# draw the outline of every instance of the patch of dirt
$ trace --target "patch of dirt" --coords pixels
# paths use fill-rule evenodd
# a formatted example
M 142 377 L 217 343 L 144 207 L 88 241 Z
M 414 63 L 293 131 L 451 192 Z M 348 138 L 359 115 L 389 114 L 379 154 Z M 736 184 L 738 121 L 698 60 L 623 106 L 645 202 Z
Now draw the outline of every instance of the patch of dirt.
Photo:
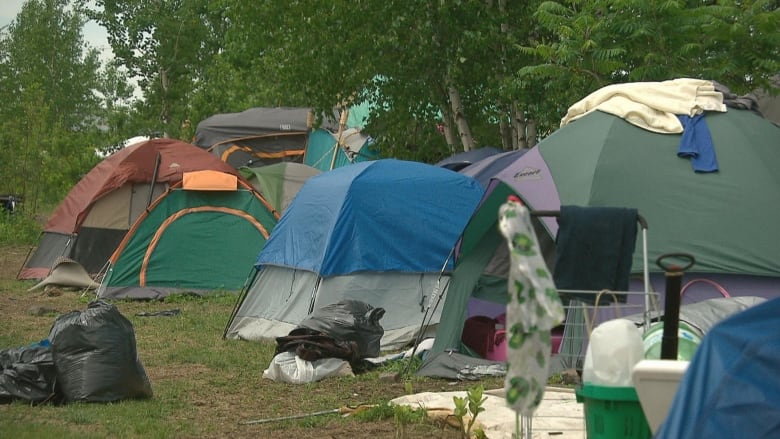
M 5 280 L 14 280 L 25 261 L 30 250 L 30 248 L 21 246 L 2 246 L 0 249 L 0 279 Z

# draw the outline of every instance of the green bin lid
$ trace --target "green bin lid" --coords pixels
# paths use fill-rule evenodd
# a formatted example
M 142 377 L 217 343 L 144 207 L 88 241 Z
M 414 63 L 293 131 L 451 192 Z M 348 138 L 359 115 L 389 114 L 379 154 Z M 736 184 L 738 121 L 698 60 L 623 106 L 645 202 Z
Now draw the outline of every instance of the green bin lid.
M 586 398 L 591 399 L 615 401 L 638 401 L 638 397 L 635 388 L 631 386 L 627 387 L 615 387 L 584 384 L 584 385 L 575 389 L 575 393 L 578 402 L 582 402 L 582 399 Z

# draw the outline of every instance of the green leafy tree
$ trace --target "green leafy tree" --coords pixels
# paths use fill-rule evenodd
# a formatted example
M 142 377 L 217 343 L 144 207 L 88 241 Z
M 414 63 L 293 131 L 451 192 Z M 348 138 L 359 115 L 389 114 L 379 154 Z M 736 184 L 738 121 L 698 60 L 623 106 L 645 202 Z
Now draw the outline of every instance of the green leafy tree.
M 99 130 L 101 112 L 96 92 L 100 78 L 100 63 L 97 50 L 89 47 L 83 42 L 81 31 L 86 18 L 76 9 L 69 8 L 67 0 L 29 0 L 23 6 L 21 11 L 0 37 L 0 96 L 3 102 L 0 112 L 3 130 L 0 134 L 0 166 L 6 191 L 20 193 L 24 198 L 23 208 L 32 212 L 51 205 L 60 199 L 78 178 L 95 163 L 94 141 Z
M 225 56 L 241 71 L 241 62 L 251 63 L 254 74 L 245 75 L 246 82 L 266 90 L 273 83 L 292 105 L 310 105 L 322 110 L 353 102 L 370 102 L 372 110 L 367 131 L 375 135 L 386 154 L 427 161 L 461 150 L 490 144 L 515 149 L 534 145 L 535 141 L 553 131 L 568 107 L 592 91 L 609 84 L 631 81 L 659 81 L 683 76 L 717 80 L 739 93 L 765 86 L 778 69 L 778 13 L 775 1 L 573 0 L 517 2 L 498 0 L 445 2 L 430 0 L 351 1 L 313 0 L 269 0 L 258 4 L 232 0 L 221 0 L 231 26 L 226 35 Z
M 323 115 L 361 103 L 368 103 L 371 111 L 365 131 L 374 136 L 384 155 L 430 162 L 457 151 L 489 145 L 513 149 L 529 147 L 555 129 L 568 106 L 593 91 L 608 84 L 631 81 L 654 81 L 683 77 L 714 79 L 741 93 L 765 86 L 778 69 L 777 1 L 607 0 L 532 1 L 488 0 L 385 0 L 265 0 L 257 3 L 240 0 L 97 0 L 89 15 L 108 28 L 110 44 L 129 76 L 137 78 L 145 98 L 132 108 L 136 122 L 189 141 L 198 121 L 215 113 L 238 111 L 254 106 L 310 106 Z
M 98 145 L 97 149 L 105 154 L 113 152 L 124 146 L 124 141 L 131 137 L 151 134 L 145 123 L 139 122 L 140 118 L 135 110 L 139 100 L 135 95 L 136 91 L 124 68 L 114 60 L 110 60 L 102 70 L 96 93 L 100 100 L 102 112 L 101 121 L 101 129 L 96 141 Z
M 88 16 L 107 29 L 109 43 L 112 48 L 118 64 L 125 68 L 128 76 L 136 80 L 144 98 L 135 104 L 134 111 L 139 123 L 162 135 L 189 140 L 190 110 L 189 99 L 193 90 L 199 87 L 204 77 L 204 71 L 220 48 L 222 31 L 227 24 L 222 18 L 220 9 L 210 6 L 211 2 L 207 0 L 98 0 L 91 2 L 80 0 L 81 4 L 88 9 Z
M 14 76 L 6 78 L 8 87 L 6 91 L 20 99 L 23 92 L 32 84 L 37 84 L 51 107 L 48 122 L 62 121 L 63 125 L 72 128 L 83 126 L 87 118 L 94 113 L 96 98 L 92 92 L 97 85 L 100 63 L 97 49 L 86 47 L 82 37 L 81 30 L 86 18 L 77 11 L 67 11 L 68 0 L 28 0 L 14 22 L 10 24 L 4 50 L 9 70 Z
M 334 107 L 364 102 L 370 103 L 371 111 L 367 132 L 374 134 L 386 154 L 430 162 L 452 152 L 487 145 L 506 145 L 498 126 L 512 119 L 512 107 L 517 108 L 517 102 L 500 95 L 500 89 L 514 69 L 509 66 L 522 62 L 524 56 L 517 51 L 518 43 L 525 40 L 531 27 L 516 25 L 529 15 L 534 2 L 480 1 L 447 2 L 406 0 L 386 1 L 294 1 L 270 0 L 257 5 L 235 0 L 224 0 L 231 24 L 231 46 L 224 48 L 228 54 L 235 48 L 247 53 L 259 55 L 255 65 L 264 78 L 289 93 L 296 100 L 326 113 Z
M 555 118 L 559 120 L 569 106 L 589 93 L 609 84 L 625 82 L 658 81 L 682 77 L 698 78 L 718 81 L 737 93 L 745 93 L 768 85 L 770 78 L 780 70 L 780 33 L 778 27 L 780 16 L 776 1 L 693 1 L 653 0 L 589 1 L 576 0 L 572 1 L 547 1 L 541 4 L 533 16 L 539 27 L 539 35 L 521 50 L 538 61 L 520 68 L 514 82 L 513 93 L 541 85 L 549 95 L 543 113 L 549 114 L 548 126 L 555 129 Z

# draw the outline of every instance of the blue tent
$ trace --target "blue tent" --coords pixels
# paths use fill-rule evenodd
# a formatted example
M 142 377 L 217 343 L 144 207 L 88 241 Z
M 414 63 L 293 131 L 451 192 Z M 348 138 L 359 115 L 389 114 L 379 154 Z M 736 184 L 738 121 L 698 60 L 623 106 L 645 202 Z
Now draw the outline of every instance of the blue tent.
M 286 334 L 314 309 L 346 299 L 360 300 L 373 306 L 385 308 L 383 348 L 398 347 L 412 341 L 422 322 L 428 299 L 437 287 L 442 291 L 442 278 L 447 282 L 452 263 L 448 256 L 483 194 L 483 187 L 474 179 L 433 165 L 392 159 L 384 159 L 354 164 L 323 173 L 307 180 L 280 220 L 257 259 L 257 274 L 229 326 L 226 337 L 249 339 L 272 339 Z
M 780 332 L 777 327 L 780 322 L 780 298 L 775 298 L 747 309 L 720 322 L 707 333 L 695 354 L 680 384 L 667 417 L 656 434 L 655 438 L 780 438 L 780 381 L 777 374 L 780 369 Z

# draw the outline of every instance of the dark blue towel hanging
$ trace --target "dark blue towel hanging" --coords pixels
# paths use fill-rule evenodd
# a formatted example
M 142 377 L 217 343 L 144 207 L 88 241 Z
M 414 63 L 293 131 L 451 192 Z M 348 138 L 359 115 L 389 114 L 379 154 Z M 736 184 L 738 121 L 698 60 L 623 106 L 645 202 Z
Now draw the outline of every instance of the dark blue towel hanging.
M 677 115 L 683 126 L 683 131 L 678 151 L 678 157 L 686 158 L 690 158 L 694 172 L 706 173 L 718 171 L 718 165 L 712 140 L 709 129 L 704 119 L 705 112 L 692 117 L 685 115 Z
M 567 290 L 601 291 L 605 289 L 613 291 L 628 291 L 633 256 L 637 233 L 637 210 L 632 208 L 602 207 L 562 206 L 559 219 L 559 228 L 556 240 L 556 262 L 553 276 L 557 288 Z M 611 300 L 611 295 L 604 295 L 602 304 Z M 584 299 L 593 301 L 593 295 L 584 295 Z M 618 301 L 624 302 L 626 298 L 618 295 Z

